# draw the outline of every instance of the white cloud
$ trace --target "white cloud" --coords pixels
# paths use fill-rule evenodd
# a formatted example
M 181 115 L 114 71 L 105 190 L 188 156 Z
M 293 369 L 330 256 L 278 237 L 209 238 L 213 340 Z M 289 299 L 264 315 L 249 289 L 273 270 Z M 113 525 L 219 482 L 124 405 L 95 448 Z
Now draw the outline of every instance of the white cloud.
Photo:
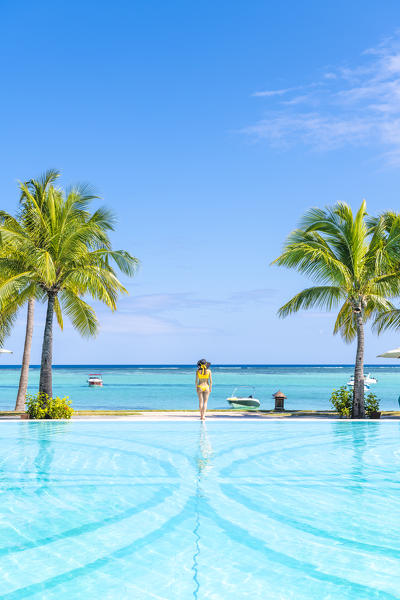
M 103 332 L 143 336 L 179 334 L 205 334 L 216 333 L 209 328 L 186 326 L 177 321 L 154 316 L 115 313 L 115 314 L 101 316 L 100 331 Z
M 323 76 L 321 80 L 304 87 L 312 88 L 306 95 L 289 94 L 298 88 L 293 87 L 275 91 L 278 98 L 274 101 L 274 110 L 269 109 L 261 120 L 245 129 L 245 133 L 281 146 L 301 143 L 313 148 L 327 150 L 348 145 L 373 145 L 379 147 L 379 153 L 385 156 L 392 163 L 400 164 L 400 34 L 382 43 L 379 47 L 367 50 L 360 58 L 359 64 L 349 67 L 330 68 Z M 258 92 L 254 95 L 269 97 L 273 95 L 272 91 L 263 93 Z M 285 94 L 284 99 L 278 96 Z
M 132 312 L 149 315 L 178 312 L 183 309 L 220 308 L 224 310 L 236 309 L 240 309 L 246 304 L 250 304 L 256 302 L 266 302 L 270 300 L 274 294 L 274 290 L 267 288 L 260 288 L 260 289 L 235 292 L 229 296 L 221 298 L 209 298 L 199 297 L 189 292 L 173 293 L 158 293 L 142 295 L 137 296 L 133 295 L 120 301 L 118 311 L 120 313 L 127 313 L 131 314 Z
M 310 94 L 306 94 L 304 95 L 300 95 L 290 99 L 283 102 L 284 105 L 288 106 L 292 106 L 297 104 L 301 104 L 305 102 L 308 102 L 312 100 L 312 96 L 308 95 Z
M 261 139 L 267 139 L 272 145 L 281 146 L 295 144 L 300 140 L 306 144 L 319 149 L 332 149 L 347 144 L 359 144 L 368 141 L 372 136 L 374 124 L 365 119 L 360 118 L 350 119 L 327 116 L 317 113 L 292 114 L 275 113 L 260 121 L 255 125 L 247 128 L 245 132 L 252 134 Z
M 258 288 L 260 289 L 249 290 L 235 293 L 230 296 L 227 301 L 231 306 L 241 307 L 245 304 L 258 303 L 266 304 L 264 303 L 271 301 L 271 299 L 275 294 L 275 290 L 268 288 Z
M 287 89 L 270 90 L 255 92 L 251 96 L 258 97 L 271 97 L 283 95 L 294 90 L 299 88 L 285 88 Z
M 246 306 L 269 303 L 275 292 L 268 288 L 260 288 L 251 290 L 236 292 L 225 298 L 200 298 L 190 293 L 159 293 L 134 296 L 120 300 L 117 313 L 111 313 L 100 306 L 97 312 L 100 324 L 100 331 L 134 335 L 154 335 L 187 334 L 196 335 L 221 333 L 221 331 L 207 325 L 202 325 L 203 321 L 199 314 L 204 308 L 216 310 L 218 316 L 223 312 L 239 311 Z
M 133 295 L 120 304 L 121 310 L 134 310 L 143 313 L 159 313 L 183 309 L 184 308 L 194 308 L 206 306 L 223 304 L 222 300 L 215 299 L 199 298 L 188 292 L 178 292 L 174 293 L 158 293 L 139 295 L 137 296 Z

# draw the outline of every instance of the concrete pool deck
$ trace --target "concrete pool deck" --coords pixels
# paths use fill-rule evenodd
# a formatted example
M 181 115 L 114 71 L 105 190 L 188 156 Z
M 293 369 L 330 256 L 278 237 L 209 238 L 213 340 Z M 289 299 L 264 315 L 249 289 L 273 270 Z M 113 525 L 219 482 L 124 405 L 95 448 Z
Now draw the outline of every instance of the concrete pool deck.
M 124 410 L 118 411 L 96 410 L 76 410 L 71 420 L 83 420 L 87 421 L 98 420 L 123 421 L 195 421 L 199 420 L 199 412 L 196 410 L 173 410 L 169 411 L 149 410 L 134 410 L 130 411 Z M 247 411 L 224 409 L 218 410 L 211 410 L 207 412 L 207 421 L 232 420 L 250 420 L 255 421 L 284 419 L 299 420 L 349 420 L 340 418 L 339 414 L 333 411 L 291 411 L 289 410 L 281 412 L 272 410 L 268 411 Z M 0 411 L 0 421 L 12 421 L 21 420 L 21 413 L 13 411 Z M 400 411 L 382 411 L 381 420 L 400 420 Z

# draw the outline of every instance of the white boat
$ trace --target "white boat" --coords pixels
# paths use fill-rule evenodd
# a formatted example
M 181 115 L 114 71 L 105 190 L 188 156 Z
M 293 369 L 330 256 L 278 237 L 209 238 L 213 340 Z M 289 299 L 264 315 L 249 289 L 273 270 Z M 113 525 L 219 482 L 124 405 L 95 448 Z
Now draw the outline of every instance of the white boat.
M 364 386 L 366 390 L 368 390 L 371 384 L 375 384 L 377 383 L 377 379 L 374 377 L 372 377 L 370 373 L 368 375 L 364 377 Z M 354 376 L 351 376 L 350 380 L 347 383 L 348 386 L 354 387 Z
M 255 396 L 255 388 L 252 386 L 237 386 L 233 391 L 230 397 L 227 398 L 227 402 L 229 403 L 232 408 L 258 410 L 260 406 L 260 402 Z
M 87 381 L 89 386 L 103 386 L 103 382 L 101 374 L 89 374 L 88 379 Z

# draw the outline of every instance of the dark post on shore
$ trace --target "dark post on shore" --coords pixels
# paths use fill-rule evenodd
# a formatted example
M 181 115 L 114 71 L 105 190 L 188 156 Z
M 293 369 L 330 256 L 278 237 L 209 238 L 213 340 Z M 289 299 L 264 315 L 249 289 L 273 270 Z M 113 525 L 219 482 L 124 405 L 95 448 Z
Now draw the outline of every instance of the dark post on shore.
M 282 391 L 278 390 L 274 395 L 273 393 L 273 397 L 275 400 L 275 406 L 274 410 L 277 411 L 283 411 L 285 410 L 284 405 L 284 400 L 288 398 L 284 395 Z

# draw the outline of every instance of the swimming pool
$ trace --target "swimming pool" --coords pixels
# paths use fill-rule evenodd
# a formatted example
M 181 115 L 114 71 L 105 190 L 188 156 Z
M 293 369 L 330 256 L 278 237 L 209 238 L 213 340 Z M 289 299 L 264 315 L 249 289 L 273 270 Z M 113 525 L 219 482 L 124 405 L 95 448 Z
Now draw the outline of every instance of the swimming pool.
M 226 420 L 203 425 L 199 422 L 17 422 L 1 424 L 0 468 L 0 597 L 5 600 L 28 598 L 35 600 L 107 599 L 174 600 L 182 599 L 323 600 L 394 600 L 400 597 L 400 422 L 230 422 Z

